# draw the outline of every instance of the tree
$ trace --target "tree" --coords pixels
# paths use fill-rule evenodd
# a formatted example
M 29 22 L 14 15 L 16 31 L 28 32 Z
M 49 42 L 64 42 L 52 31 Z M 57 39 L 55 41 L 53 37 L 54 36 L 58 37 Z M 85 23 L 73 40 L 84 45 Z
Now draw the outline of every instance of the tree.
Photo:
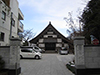
M 24 43 L 23 44 L 24 46 L 28 46 L 29 44 L 29 40 L 35 36 L 35 33 L 32 32 L 32 29 L 28 29 L 30 30 L 24 30 L 23 34 L 22 32 L 23 41 Z
M 100 42 L 100 0 L 90 0 L 87 5 L 84 9 L 83 13 L 80 18 L 80 20 L 83 24 L 84 35 L 86 38 L 86 39 L 90 41 L 90 35 L 91 35 L 95 36 Z
M 80 29 L 82 28 L 79 20 L 80 19 L 76 18 L 74 19 L 72 15 L 72 12 L 68 12 L 68 17 L 65 17 L 64 20 L 66 21 L 67 25 L 67 33 L 69 33 L 69 37 L 71 37 L 69 38 L 81 35 L 82 30 Z M 81 15 L 81 11 L 79 10 L 78 11 Z M 80 16 L 79 14 L 78 18 L 79 17 Z

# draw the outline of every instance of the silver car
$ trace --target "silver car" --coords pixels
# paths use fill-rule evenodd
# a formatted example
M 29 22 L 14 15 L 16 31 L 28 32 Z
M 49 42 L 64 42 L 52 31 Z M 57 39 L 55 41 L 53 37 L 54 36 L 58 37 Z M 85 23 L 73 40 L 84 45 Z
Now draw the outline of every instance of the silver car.
M 65 47 L 63 47 L 59 50 L 59 54 L 62 54 L 60 55 L 64 54 L 68 54 L 69 50 Z

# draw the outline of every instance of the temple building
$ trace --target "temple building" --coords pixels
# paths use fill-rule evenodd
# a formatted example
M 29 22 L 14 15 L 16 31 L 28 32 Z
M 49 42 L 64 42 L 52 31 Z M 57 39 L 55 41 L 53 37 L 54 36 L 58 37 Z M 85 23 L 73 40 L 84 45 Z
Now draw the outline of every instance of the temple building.
M 69 43 L 70 45 L 70 41 L 58 31 L 55 29 L 51 23 L 50 21 L 49 24 L 41 33 L 31 40 L 30 39 L 30 43 L 34 43 L 35 44 L 42 49 L 44 49 L 46 51 L 56 51 L 60 48 L 62 47 L 66 47 L 69 48 L 70 47 Z

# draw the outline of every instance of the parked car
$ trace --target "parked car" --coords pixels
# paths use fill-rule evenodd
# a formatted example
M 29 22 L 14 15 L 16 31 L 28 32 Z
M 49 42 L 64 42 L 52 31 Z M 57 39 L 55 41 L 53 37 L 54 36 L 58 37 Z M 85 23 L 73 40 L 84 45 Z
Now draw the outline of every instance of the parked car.
M 42 53 L 44 52 L 44 50 L 35 45 L 34 47 L 33 45 L 33 49 Z
M 33 48 L 34 49 L 37 51 L 41 52 L 42 53 L 46 52 L 45 51 L 45 50 L 40 48 L 35 44 L 31 44 L 31 45 Z
M 42 57 L 41 53 L 37 51 L 33 50 L 35 49 L 29 48 L 21 48 L 20 51 L 20 58 L 30 58 L 41 59 Z
M 64 54 L 68 54 L 69 50 L 65 47 L 63 47 L 59 50 L 59 54 L 62 54 L 60 55 Z
M 42 53 L 46 51 L 45 50 L 38 47 L 39 46 L 33 45 L 31 46 L 21 46 L 21 48 L 30 48 L 34 49 L 34 50 Z

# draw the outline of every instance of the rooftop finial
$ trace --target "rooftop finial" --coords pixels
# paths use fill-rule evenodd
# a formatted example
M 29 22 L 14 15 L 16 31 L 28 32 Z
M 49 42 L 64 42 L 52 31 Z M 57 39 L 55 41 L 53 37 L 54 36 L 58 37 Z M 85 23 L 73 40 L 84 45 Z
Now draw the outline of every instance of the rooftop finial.
M 49 24 L 51 24 L 51 21 L 49 21 Z

